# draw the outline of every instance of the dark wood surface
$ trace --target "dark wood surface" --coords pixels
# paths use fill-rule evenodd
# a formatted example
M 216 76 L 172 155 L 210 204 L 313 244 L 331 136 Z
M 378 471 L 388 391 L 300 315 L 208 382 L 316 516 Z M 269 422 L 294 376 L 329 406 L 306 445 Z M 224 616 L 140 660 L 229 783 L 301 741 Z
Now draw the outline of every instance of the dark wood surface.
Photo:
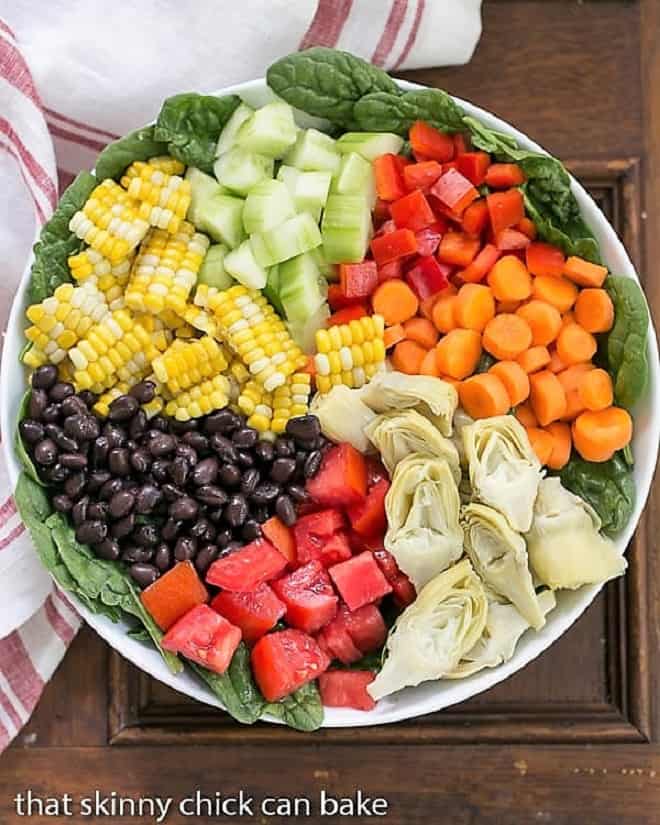
M 660 822 L 660 751 L 658 653 L 660 634 L 659 494 L 657 484 L 629 554 L 632 566 L 625 580 L 609 585 L 579 621 L 553 647 L 517 675 L 463 705 L 417 720 L 379 728 L 321 732 L 307 737 L 262 724 L 248 730 L 152 681 L 111 652 L 88 628 L 82 631 L 49 687 L 30 725 L 0 762 L 0 823 L 19 823 L 11 799 L 29 787 L 43 794 L 89 795 L 95 788 L 128 796 L 152 795 L 182 797 L 200 787 L 206 794 L 246 792 L 259 799 L 269 795 L 318 797 L 322 788 L 339 797 L 362 793 L 389 799 L 387 822 L 400 823 L 603 825 L 649 825 Z M 466 67 L 417 71 L 407 77 L 450 90 L 499 114 L 564 159 L 589 188 L 617 228 L 638 266 L 657 319 L 660 309 L 660 0 L 579 3 L 559 0 L 493 0 L 484 4 L 484 35 L 472 63 Z M 172 814 L 167 823 L 219 821 L 205 816 L 195 820 Z M 256 813 L 243 822 L 298 821 L 290 818 L 267 818 Z M 317 804 L 309 822 L 345 821 L 319 815 Z M 110 819 L 98 821 L 147 823 L 152 819 Z M 36 816 L 33 824 L 65 820 Z M 97 821 L 73 817 L 70 822 Z

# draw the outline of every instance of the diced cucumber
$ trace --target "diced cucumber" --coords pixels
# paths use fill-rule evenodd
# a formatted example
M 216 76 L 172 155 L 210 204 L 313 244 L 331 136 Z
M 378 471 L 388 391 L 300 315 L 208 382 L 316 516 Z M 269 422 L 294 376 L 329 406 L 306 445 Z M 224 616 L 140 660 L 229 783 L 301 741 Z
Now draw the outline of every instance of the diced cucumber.
M 375 181 L 372 164 L 356 152 L 351 152 L 342 156 L 339 170 L 333 179 L 331 191 L 338 194 L 357 194 L 364 195 L 371 208 L 375 202 L 376 194 Z
M 273 159 L 265 156 L 248 152 L 239 147 L 235 147 L 218 158 L 214 165 L 214 174 L 221 184 L 234 192 L 244 196 L 259 182 L 273 177 L 274 165 Z
M 304 172 L 291 166 L 282 165 L 278 171 L 278 179 L 286 185 L 293 198 L 297 212 L 309 212 L 318 223 L 320 219 L 322 209 L 326 202 L 332 177 L 330 171 L 314 171 Z
M 322 132 L 315 129 L 308 129 L 298 133 L 295 144 L 284 157 L 285 163 L 303 171 L 328 171 L 335 173 L 339 166 L 340 159 L 335 140 Z
M 323 244 L 326 260 L 331 263 L 359 262 L 364 258 L 372 232 L 371 212 L 364 196 L 331 194 L 328 198 L 324 212 L 321 228 Z
M 337 150 L 343 154 L 354 152 L 359 154 L 368 161 L 372 161 L 380 155 L 389 153 L 397 154 L 402 150 L 404 139 L 395 134 L 384 132 L 347 132 L 336 141 Z
M 274 158 L 281 158 L 295 142 L 297 132 L 292 107 L 282 101 L 275 101 L 256 110 L 239 128 L 235 140 L 236 144 L 246 151 L 263 155 Z
M 262 233 L 255 233 L 251 238 L 256 259 L 263 266 L 270 266 L 309 251 L 320 245 L 321 241 L 321 234 L 317 224 L 309 213 L 304 212 L 291 218 L 274 228 Z
M 309 253 L 314 259 L 319 269 L 320 274 L 328 281 L 335 281 L 339 280 L 338 265 L 331 263 L 330 264 L 326 258 L 323 244 L 313 249 Z
M 238 281 L 245 286 L 254 289 L 261 289 L 266 285 L 267 279 L 267 273 L 264 267 L 261 266 L 256 259 L 249 240 L 244 240 L 239 247 L 230 252 L 225 256 L 224 263 L 226 271 Z
M 215 156 L 218 157 L 233 148 L 236 142 L 235 138 L 242 124 L 252 116 L 254 109 L 246 104 L 241 102 L 233 113 L 220 134 L 217 145 Z
M 242 214 L 244 201 L 240 198 L 220 193 L 207 198 L 198 206 L 198 221 L 195 225 L 210 236 L 212 240 L 223 243 L 232 248 L 238 246 L 245 236 L 242 223 Z
M 287 319 L 294 322 L 307 320 L 319 307 L 326 300 L 320 289 L 320 274 L 319 269 L 311 253 L 304 253 L 288 260 L 279 265 L 279 297 Z
M 265 231 L 273 228 L 296 214 L 293 200 L 286 185 L 280 180 L 263 180 L 251 189 L 246 198 L 243 213 L 243 223 L 245 230 L 248 234 Z
M 279 269 L 280 265 L 276 264 L 268 269 L 267 274 L 267 282 L 262 291 L 265 296 L 281 316 L 284 316 L 284 311 L 279 296 Z
M 316 351 L 315 340 L 316 331 L 320 328 L 324 328 L 326 320 L 330 317 L 330 310 L 328 304 L 324 301 L 312 315 L 304 321 L 287 322 L 287 327 L 291 336 L 298 345 L 302 348 L 304 352 L 310 354 Z
M 223 244 L 213 244 L 209 248 L 204 258 L 197 277 L 197 284 L 202 284 L 222 290 L 229 288 L 234 282 L 234 280 L 225 269 L 224 263 L 224 259 L 229 251 L 227 246 Z
M 191 202 L 187 212 L 187 219 L 191 222 L 198 228 L 200 228 L 200 207 L 206 200 L 214 195 L 223 194 L 223 187 L 219 184 L 215 178 L 194 167 L 189 167 L 185 174 L 185 179 L 189 181 L 191 185 Z

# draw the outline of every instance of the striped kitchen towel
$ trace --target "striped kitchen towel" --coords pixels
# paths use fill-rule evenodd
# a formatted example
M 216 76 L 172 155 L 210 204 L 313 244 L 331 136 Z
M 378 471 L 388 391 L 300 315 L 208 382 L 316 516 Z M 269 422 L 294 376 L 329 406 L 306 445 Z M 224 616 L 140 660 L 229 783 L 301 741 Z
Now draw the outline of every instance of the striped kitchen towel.
M 294 50 L 319 45 L 348 50 L 390 71 L 430 66 L 463 64 L 469 60 L 481 34 L 480 0 L 243 0 L 239 3 L 196 0 L 183 4 L 169 0 L 106 3 L 99 0 L 52 0 L 47 4 L 30 1 L 0 0 L 0 179 L 3 206 L 0 233 L 4 275 L 0 282 L 0 307 L 4 307 L 3 326 L 36 230 L 51 214 L 60 192 L 80 169 L 93 167 L 98 152 L 110 141 L 153 118 L 165 96 L 187 90 L 209 91 L 262 75 L 271 61 Z M 9 744 L 28 718 L 81 623 L 74 610 L 40 565 L 11 498 L 12 485 L 5 468 L 0 466 L 0 752 Z

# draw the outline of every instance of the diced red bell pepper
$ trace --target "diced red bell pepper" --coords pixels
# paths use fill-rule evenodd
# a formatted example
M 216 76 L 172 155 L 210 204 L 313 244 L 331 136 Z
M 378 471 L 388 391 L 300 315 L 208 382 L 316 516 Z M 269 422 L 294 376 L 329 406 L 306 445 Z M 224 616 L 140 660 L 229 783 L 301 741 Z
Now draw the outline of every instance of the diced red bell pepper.
M 459 165 L 458 160 L 453 160 L 446 163 L 442 164 L 442 168 L 443 174 L 450 170 L 459 171 Z
M 486 198 L 489 212 L 492 230 L 495 236 L 504 229 L 514 226 L 519 223 L 524 216 L 524 205 L 522 193 L 517 189 L 510 189 L 504 192 L 498 192 L 489 194 Z
M 525 249 L 530 245 L 531 241 L 527 235 L 513 228 L 507 228 L 498 233 L 496 237 L 496 245 L 499 250 L 503 252 Z
M 373 238 L 370 245 L 373 256 L 378 266 L 380 267 L 390 262 L 411 254 L 417 252 L 417 240 L 415 234 L 409 229 L 399 229 Z
M 416 589 L 408 577 L 401 572 L 391 583 L 393 591 L 393 598 L 396 605 L 402 608 L 406 607 L 414 602 L 417 596 Z
M 365 304 L 357 303 L 339 310 L 331 315 L 326 322 L 327 327 L 349 323 L 353 320 L 357 320 L 365 316 L 370 314 L 369 310 Z
M 377 195 L 381 199 L 385 201 L 394 201 L 406 194 L 401 167 L 396 155 L 390 153 L 379 156 L 373 161 L 373 165 Z
M 167 632 L 161 642 L 163 648 L 174 653 L 179 653 L 192 661 L 219 674 L 224 673 L 228 668 L 235 651 L 241 640 L 241 630 L 232 624 L 207 605 L 198 605 L 177 621 Z
M 480 198 L 469 205 L 463 214 L 462 226 L 466 233 L 473 235 L 480 235 L 487 226 L 489 219 L 489 214 L 487 204 L 485 198 Z
M 354 643 L 347 629 L 343 623 L 334 619 L 320 631 L 316 638 L 319 645 L 323 650 L 327 651 L 332 659 L 337 659 L 345 664 L 350 664 L 357 661 L 362 658 L 362 652 Z
M 206 581 L 211 584 L 233 592 L 246 592 L 256 590 L 259 585 L 276 577 L 283 572 L 287 565 L 287 558 L 266 539 L 258 539 L 251 543 L 214 562 L 207 572 Z
M 388 479 L 381 479 L 370 488 L 364 501 L 347 508 L 347 515 L 352 528 L 356 533 L 366 536 L 383 535 L 386 526 L 385 503 L 385 498 L 390 486 Z
M 488 169 L 485 177 L 485 181 L 488 186 L 494 189 L 507 189 L 522 184 L 525 180 L 525 176 L 520 166 L 514 163 L 493 163 Z
M 367 687 L 374 679 L 374 673 L 370 671 L 348 670 L 334 670 L 325 672 L 319 679 L 319 688 L 322 704 L 327 707 L 338 707 L 351 708 L 357 710 L 370 711 L 376 706 L 376 702 L 367 691 Z
M 392 583 L 401 572 L 393 555 L 388 551 L 383 548 L 373 551 L 374 558 L 385 576 L 388 582 Z
M 395 154 L 394 157 L 394 161 L 402 175 L 403 175 L 404 171 L 407 166 L 413 164 L 409 157 L 399 154 Z
M 366 260 L 359 263 L 340 264 L 339 268 L 340 282 L 340 286 L 343 293 L 347 299 L 356 300 L 367 298 L 371 295 L 378 283 L 377 264 L 373 261 Z
M 451 136 L 439 131 L 422 120 L 414 122 L 409 131 L 409 138 L 412 149 L 415 153 L 419 153 L 427 158 L 443 163 L 451 160 L 454 155 L 454 143 Z
M 381 613 L 377 606 L 373 604 L 369 604 L 351 612 L 346 605 L 341 605 L 337 616 L 333 623 L 342 623 L 347 630 L 355 646 L 364 654 L 376 650 L 382 646 L 387 636 L 387 628 Z
M 561 249 L 553 245 L 541 242 L 534 242 L 527 247 L 526 254 L 526 265 L 531 274 L 538 276 L 562 277 L 565 263 L 565 256 Z
M 462 281 L 468 283 L 476 283 L 482 281 L 490 271 L 502 253 L 492 244 L 486 244 L 480 251 L 473 261 L 464 269 L 459 274 Z
M 372 211 L 374 224 L 378 227 L 379 226 L 390 218 L 389 203 L 379 198 L 378 197 Z
M 397 259 L 386 264 L 378 268 L 378 277 L 379 283 L 394 278 L 401 278 L 402 274 L 402 264 L 401 259 Z
M 458 165 L 458 170 L 475 186 L 480 186 L 485 180 L 491 162 L 490 157 L 486 152 L 480 151 L 462 153 L 457 159 Z
M 375 484 L 384 479 L 389 481 L 389 476 L 386 469 L 380 460 L 372 456 L 367 456 L 365 460 L 367 469 L 367 486 L 368 492 Z
M 390 218 L 382 224 L 374 234 L 374 237 L 379 237 L 396 231 L 396 226 L 393 220 Z
M 271 543 L 287 560 L 289 564 L 293 564 L 297 561 L 295 541 L 293 531 L 276 516 L 273 516 L 260 525 L 263 534 Z
M 365 460 L 361 453 L 348 443 L 341 443 L 328 450 L 324 455 L 321 466 L 316 475 L 307 482 L 307 490 L 314 500 L 323 506 L 330 507 L 345 507 L 362 501 L 366 495 L 367 474 Z
M 311 634 L 317 632 L 335 617 L 339 603 L 325 568 L 319 561 L 311 561 L 290 574 L 273 582 L 272 587 L 276 594 L 286 606 L 286 621 L 290 625 Z
M 269 585 L 264 583 L 252 592 L 242 592 L 236 593 L 222 590 L 211 602 L 211 607 L 231 623 L 240 629 L 244 640 L 247 644 L 252 644 L 272 629 L 285 614 L 286 610 L 285 604 L 278 598 Z
M 425 162 L 411 164 L 404 168 L 403 172 L 404 182 L 408 190 L 412 191 L 416 189 L 424 189 L 432 185 L 442 175 L 442 168 L 441 164 L 434 160 L 424 161 Z
M 189 560 L 177 564 L 143 591 L 140 596 L 143 605 L 159 627 L 166 631 L 195 606 L 206 603 L 208 599 L 208 593 L 193 564 Z
M 327 299 L 331 309 L 335 311 L 351 306 L 360 302 L 356 299 L 350 299 L 346 297 L 339 283 L 331 283 L 328 287 L 328 292 Z
M 341 511 L 334 509 L 326 509 L 299 517 L 293 528 L 296 545 L 297 560 L 299 564 L 305 564 L 313 560 L 318 560 L 327 567 L 346 559 L 352 555 L 350 546 L 344 530 L 345 521 Z
M 515 228 L 519 231 L 526 235 L 533 241 L 537 238 L 537 230 L 536 226 L 532 220 L 528 217 L 524 217 Z
M 390 209 L 393 220 L 398 228 L 407 228 L 417 232 L 432 224 L 436 221 L 436 217 L 423 192 L 417 189 L 392 203 Z
M 443 206 L 456 216 L 461 216 L 470 203 L 479 197 L 479 192 L 465 176 L 455 169 L 448 169 L 430 189 L 430 193 L 438 199 Z
M 251 661 L 255 679 L 264 697 L 270 702 L 278 701 L 319 676 L 326 670 L 330 663 L 330 659 L 321 649 L 313 638 L 301 631 L 293 628 L 268 634 L 260 639 L 252 650 Z
M 438 251 L 438 260 L 443 263 L 450 264 L 455 266 L 466 267 L 473 261 L 478 252 L 481 245 L 479 239 L 460 232 L 448 232 L 442 237 Z
M 350 610 L 355 610 L 367 604 L 372 603 L 391 592 L 392 588 L 382 573 L 371 552 L 366 551 L 348 560 L 330 568 L 329 573 L 337 589 Z
M 438 262 L 434 256 L 420 256 L 415 265 L 406 273 L 406 280 L 420 300 L 425 300 L 436 294 L 447 287 L 449 283 L 449 276 L 452 270 L 447 264 Z
M 459 132 L 453 135 L 454 148 L 456 157 L 471 151 L 471 145 L 469 136 L 465 133 Z
M 437 250 L 441 237 L 447 230 L 448 226 L 446 221 L 436 219 L 434 223 L 418 232 L 416 232 L 417 246 L 417 253 L 421 256 L 433 255 Z

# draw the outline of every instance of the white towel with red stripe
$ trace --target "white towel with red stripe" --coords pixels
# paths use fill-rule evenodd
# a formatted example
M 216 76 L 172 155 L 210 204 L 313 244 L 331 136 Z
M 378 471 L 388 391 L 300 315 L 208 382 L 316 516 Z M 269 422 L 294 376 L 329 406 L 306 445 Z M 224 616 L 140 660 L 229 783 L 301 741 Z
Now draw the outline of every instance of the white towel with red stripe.
M 99 0 L 52 0 L 48 4 L 0 0 L 0 185 L 4 207 L 0 224 L 0 248 L 3 254 L 3 288 L 10 297 L 21 276 L 36 229 L 51 215 L 59 193 L 79 170 L 93 167 L 96 155 L 110 140 L 153 119 L 165 97 L 186 90 L 210 91 L 262 75 L 274 59 L 301 48 L 320 45 L 348 50 L 390 71 L 430 66 L 463 64 L 469 60 L 481 34 L 480 0 L 244 0 L 240 2 L 149 0 L 108 4 Z M 5 468 L 0 466 L 0 753 L 26 722 L 80 624 L 78 616 L 41 567 L 11 498 L 12 488 Z

